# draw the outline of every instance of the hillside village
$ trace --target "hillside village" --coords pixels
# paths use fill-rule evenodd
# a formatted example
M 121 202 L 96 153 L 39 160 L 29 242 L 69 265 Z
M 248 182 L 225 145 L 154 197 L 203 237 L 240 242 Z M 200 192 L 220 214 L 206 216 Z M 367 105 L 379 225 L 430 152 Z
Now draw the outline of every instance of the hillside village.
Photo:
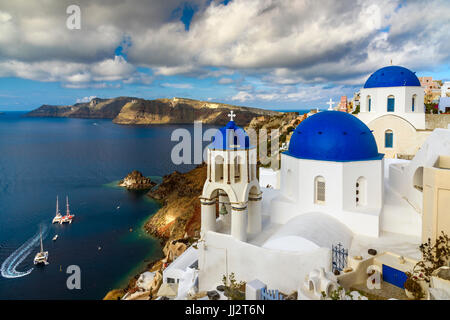
M 127 289 L 109 292 L 105 299 L 182 299 L 205 300 L 228 299 L 268 300 L 303 299 L 363 300 L 372 299 L 450 299 L 450 221 L 447 208 L 450 204 L 450 121 L 445 109 L 430 115 L 425 107 L 430 90 L 408 69 L 396 66 L 383 68 L 373 73 L 355 99 L 349 102 L 343 97 L 337 107 L 327 111 L 312 110 L 303 116 L 293 113 L 255 117 L 244 130 L 236 125 L 232 118 L 222 130 L 234 133 L 232 141 L 218 133 L 208 150 L 208 162 L 185 174 L 176 173 L 165 177 L 160 189 L 149 194 L 163 200 L 164 206 L 148 223 L 151 233 L 165 239 L 164 258 L 156 262 L 131 282 Z M 281 167 L 276 169 L 255 160 L 260 141 L 248 135 L 247 131 L 278 128 L 278 152 L 271 156 L 280 156 Z M 168 223 L 166 217 L 175 213 L 179 216 Z M 178 205 L 182 203 L 187 204 L 184 210 Z

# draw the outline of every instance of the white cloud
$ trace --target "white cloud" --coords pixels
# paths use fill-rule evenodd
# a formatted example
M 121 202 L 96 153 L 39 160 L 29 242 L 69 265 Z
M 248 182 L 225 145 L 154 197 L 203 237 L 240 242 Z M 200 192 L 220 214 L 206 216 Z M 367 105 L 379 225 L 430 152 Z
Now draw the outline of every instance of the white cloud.
M 76 100 L 77 103 L 83 103 L 90 102 L 91 100 L 96 98 L 96 96 L 90 96 L 88 97 L 84 97 Z
M 164 87 L 174 88 L 181 89 L 190 89 L 194 87 L 191 84 L 187 83 L 162 83 L 161 86 Z
M 218 83 L 221 84 L 230 84 L 234 82 L 235 81 L 231 78 L 223 78 L 219 79 Z
M 251 100 L 254 100 L 254 96 L 253 95 L 249 93 L 244 91 L 241 91 L 236 94 L 236 95 L 231 98 L 231 100 L 235 101 L 239 101 L 243 102 Z
M 199 9 L 195 14 L 187 32 L 179 19 L 180 9 L 184 1 L 180 0 L 155 1 L 150 4 L 146 0 L 96 1 L 78 0 L 82 13 L 82 30 L 76 31 L 65 29 L 65 3 L 61 1 L 38 1 L 16 0 L 0 3 L 0 77 L 9 75 L 41 81 L 61 81 L 66 87 L 101 86 L 106 82 L 139 83 L 151 84 L 155 77 L 178 75 L 218 78 L 217 83 L 231 84 L 231 75 L 237 73 L 254 77 L 273 87 L 275 92 L 253 92 L 254 88 L 236 81 L 237 97 L 245 99 L 272 99 L 286 85 L 331 83 L 351 85 L 360 84 L 375 70 L 392 62 L 414 69 L 428 69 L 450 62 L 450 8 L 446 0 L 418 1 L 387 0 L 365 1 L 357 0 L 339 1 L 325 0 L 317 1 L 295 0 L 233 0 L 225 6 L 217 1 L 194 0 Z M 112 57 L 114 51 L 120 43 L 124 45 L 123 51 L 127 56 L 127 60 L 119 56 Z M 154 72 L 151 76 L 138 72 L 138 67 L 149 67 Z

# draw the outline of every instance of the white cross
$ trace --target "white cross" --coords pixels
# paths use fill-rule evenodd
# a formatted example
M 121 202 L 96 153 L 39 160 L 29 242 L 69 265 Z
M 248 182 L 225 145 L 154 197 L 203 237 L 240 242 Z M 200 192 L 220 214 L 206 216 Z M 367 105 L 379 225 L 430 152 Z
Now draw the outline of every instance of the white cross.
M 329 105 L 328 111 L 329 110 L 333 110 L 332 106 L 336 103 L 330 98 L 329 102 L 326 103 Z
M 228 115 L 228 118 L 229 116 L 232 122 L 233 120 L 233 118 L 236 117 L 236 113 L 235 115 L 234 112 L 233 113 L 232 109 Z

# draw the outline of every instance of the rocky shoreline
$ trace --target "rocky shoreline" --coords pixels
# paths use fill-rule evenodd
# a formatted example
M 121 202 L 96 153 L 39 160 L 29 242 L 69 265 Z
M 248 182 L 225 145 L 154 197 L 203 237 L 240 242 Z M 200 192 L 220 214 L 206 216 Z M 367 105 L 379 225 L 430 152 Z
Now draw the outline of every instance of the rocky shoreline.
M 163 177 L 163 181 L 155 188 L 149 191 L 146 195 L 158 201 L 161 205 L 161 207 L 156 214 L 152 215 L 145 224 L 143 228 L 150 235 L 160 240 L 164 256 L 162 259 L 158 258 L 148 263 L 144 269 L 129 280 L 127 286 L 122 289 L 115 289 L 108 292 L 104 298 L 106 300 L 116 300 L 121 298 L 126 294 L 138 292 L 139 288 L 137 284 L 138 280 L 143 273 L 148 272 L 155 273 L 155 280 L 151 292 L 155 293 L 162 281 L 162 268 L 164 264 L 172 261 L 175 257 L 183 252 L 198 237 L 200 228 L 200 203 L 197 198 L 201 195 L 203 185 L 206 178 L 206 164 L 203 164 L 186 173 L 181 173 L 176 171 Z M 183 250 L 180 250 L 180 246 L 176 243 L 185 243 Z

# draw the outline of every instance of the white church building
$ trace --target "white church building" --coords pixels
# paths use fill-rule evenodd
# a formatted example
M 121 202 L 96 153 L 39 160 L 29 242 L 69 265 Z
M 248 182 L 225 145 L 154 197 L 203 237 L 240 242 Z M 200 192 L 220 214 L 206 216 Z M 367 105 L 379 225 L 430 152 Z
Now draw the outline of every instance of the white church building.
M 397 124 L 407 123 L 416 129 L 423 128 L 423 89 L 412 87 L 369 88 L 361 93 L 367 103 L 362 103 L 360 119 L 348 113 L 337 111 L 323 111 L 310 116 L 298 125 L 291 138 L 288 150 L 281 155 L 281 172 L 265 173 L 260 175 L 262 182 L 257 179 L 256 147 L 252 146 L 246 132 L 232 121 L 218 131 L 207 151 L 207 177 L 201 198 L 201 238 L 199 242 L 199 290 L 210 290 L 221 284 L 223 277 L 234 273 L 237 280 L 251 281 L 257 278 L 269 287 L 287 293 L 297 290 L 311 271 L 323 268 L 324 272 L 332 271 L 332 246 L 340 244 L 349 249 L 349 256 L 367 257 L 369 247 L 381 252 L 392 251 L 402 256 L 419 259 L 418 247 L 421 242 L 423 209 L 421 195 L 413 185 L 422 183 L 423 178 L 417 175 L 417 168 L 450 162 L 450 129 L 438 129 L 426 139 L 425 148 L 411 161 L 386 158 L 377 145 L 376 132 L 372 133 L 370 125 L 387 117 Z M 380 110 L 391 94 L 396 97 L 394 111 Z M 280 188 L 265 188 L 274 177 L 280 174 Z M 417 107 L 405 109 L 406 100 L 415 96 Z M 397 127 L 393 127 L 387 130 L 397 131 Z
M 426 130 L 424 99 L 424 91 L 415 73 L 406 68 L 399 66 L 389 66 L 380 69 L 373 73 L 367 80 L 360 92 L 360 112 L 357 117 L 364 122 L 373 132 L 379 148 L 380 152 L 384 153 L 387 158 L 395 158 L 401 155 L 405 155 L 410 156 L 415 154 L 431 132 Z

